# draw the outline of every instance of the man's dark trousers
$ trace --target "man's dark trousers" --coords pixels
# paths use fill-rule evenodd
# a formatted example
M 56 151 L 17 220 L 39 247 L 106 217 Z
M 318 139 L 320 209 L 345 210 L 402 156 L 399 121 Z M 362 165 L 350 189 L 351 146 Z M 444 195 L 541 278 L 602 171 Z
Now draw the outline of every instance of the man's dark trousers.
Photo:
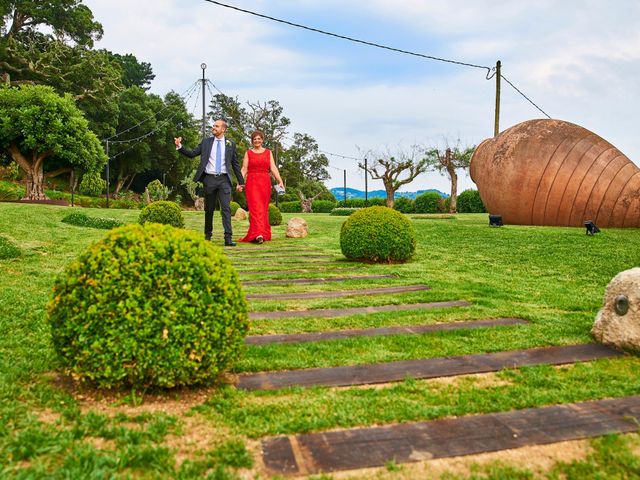
M 204 186 L 205 214 L 205 222 L 204 231 L 206 239 L 210 239 L 213 232 L 213 214 L 216 203 L 219 203 L 224 231 L 224 237 L 225 243 L 230 243 L 232 239 L 231 211 L 230 206 L 232 186 L 228 174 L 204 174 L 203 182 Z

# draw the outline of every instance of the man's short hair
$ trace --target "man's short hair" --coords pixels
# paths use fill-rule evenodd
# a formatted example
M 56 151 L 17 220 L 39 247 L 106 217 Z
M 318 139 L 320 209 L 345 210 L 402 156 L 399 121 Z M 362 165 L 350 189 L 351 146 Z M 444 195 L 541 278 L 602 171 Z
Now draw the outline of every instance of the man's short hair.
M 225 131 L 228 127 L 227 121 L 226 120 L 222 118 L 219 118 L 214 121 L 215 124 L 215 121 L 220 121 L 222 122 L 225 129 Z

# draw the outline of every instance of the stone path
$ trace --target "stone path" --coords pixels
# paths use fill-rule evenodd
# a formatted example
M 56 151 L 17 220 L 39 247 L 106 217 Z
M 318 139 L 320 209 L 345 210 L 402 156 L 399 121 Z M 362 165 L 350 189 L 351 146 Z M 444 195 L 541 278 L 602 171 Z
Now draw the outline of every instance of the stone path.
M 354 315 L 359 314 L 370 314 L 384 312 L 394 312 L 412 310 L 442 308 L 470 306 L 472 304 L 463 300 L 455 300 L 453 301 L 447 301 L 411 304 L 389 305 L 361 307 L 318 309 L 291 311 L 258 311 L 249 313 L 249 318 L 253 320 L 262 319 L 294 318 L 301 317 L 337 317 Z
M 371 275 L 349 276 L 324 277 L 308 278 L 276 279 L 267 280 L 247 281 L 242 282 L 243 286 L 265 285 L 288 284 L 309 284 L 333 282 L 355 281 L 360 280 L 374 280 L 383 279 L 398 278 L 397 275 L 389 274 L 391 275 Z
M 304 299 L 334 298 L 358 295 L 380 295 L 387 294 L 404 293 L 429 290 L 430 288 L 425 285 L 410 285 L 408 286 L 382 287 L 378 288 L 349 290 L 325 291 L 321 292 L 286 293 L 264 294 L 250 294 L 246 295 L 247 300 L 262 300 L 269 299 L 273 300 Z
M 421 379 L 470 374 L 492 372 L 507 368 L 514 368 L 544 364 L 559 365 L 620 356 L 624 354 L 600 344 L 581 344 L 571 346 L 549 347 L 493 353 L 424 359 L 373 364 L 258 373 L 240 375 L 236 387 L 247 390 L 273 390 L 287 387 L 298 386 L 306 387 L 319 385 L 337 387 L 394 382 L 410 378 Z
M 274 474 L 305 475 L 342 470 L 384 466 L 391 460 L 398 464 L 440 458 L 474 454 L 592 437 L 615 433 L 633 432 L 638 430 L 640 419 L 640 396 L 610 399 L 455 418 L 450 418 L 424 422 L 266 438 L 262 442 L 263 457 L 266 468 Z
M 496 319 L 464 321 L 421 325 L 417 325 L 363 329 L 358 329 L 292 334 L 276 334 L 247 336 L 244 344 L 251 345 L 283 344 L 292 343 L 300 343 L 333 340 L 357 337 L 366 337 L 392 335 L 413 335 L 431 332 L 482 328 L 503 326 L 522 325 L 529 324 L 526 320 L 515 318 L 502 318 Z

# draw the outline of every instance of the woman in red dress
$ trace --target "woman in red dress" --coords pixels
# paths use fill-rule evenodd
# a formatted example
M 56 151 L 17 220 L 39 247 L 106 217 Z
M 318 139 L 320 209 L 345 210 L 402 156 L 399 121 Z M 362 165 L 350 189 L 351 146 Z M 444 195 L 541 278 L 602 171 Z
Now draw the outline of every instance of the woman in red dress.
M 262 243 L 271 239 L 271 229 L 268 216 L 268 208 L 271 195 L 271 183 L 270 172 L 274 176 L 280 187 L 284 188 L 281 177 L 270 150 L 263 147 L 264 135 L 261 131 L 254 131 L 251 135 L 252 148 L 245 153 L 241 170 L 242 174 L 245 179 L 245 190 L 250 222 L 249 229 L 245 237 L 240 241 Z

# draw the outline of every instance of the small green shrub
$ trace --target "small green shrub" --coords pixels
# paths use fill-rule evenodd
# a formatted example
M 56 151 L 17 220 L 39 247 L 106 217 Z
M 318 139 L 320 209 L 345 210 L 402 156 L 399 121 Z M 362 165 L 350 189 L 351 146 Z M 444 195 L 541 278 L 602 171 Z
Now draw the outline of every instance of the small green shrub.
M 132 224 L 108 232 L 105 238 L 89 248 L 67 267 L 55 282 L 53 296 L 47 307 L 54 347 L 69 374 L 81 381 L 92 382 L 101 387 L 172 387 L 211 383 L 240 356 L 248 326 L 248 310 L 237 273 L 221 249 L 215 247 L 194 232 L 157 224 L 138 225 Z
M 13 180 L 17 180 L 20 175 L 20 167 L 16 162 L 12 160 L 8 165 L 4 166 L 0 166 L 0 179 Z
M 486 210 L 482 201 L 478 190 L 467 189 L 459 194 L 457 200 L 457 211 L 461 213 L 485 213 Z
M 349 259 L 377 262 L 405 262 L 414 254 L 416 245 L 416 234 L 412 223 L 401 213 L 387 207 L 375 206 L 362 209 L 352 214 L 342 225 L 340 236 L 340 242 L 342 253 Z
M 274 226 L 280 225 L 282 222 L 282 216 L 280 210 L 273 204 L 269 204 L 268 210 L 269 224 L 269 225 Z
M 168 201 L 157 201 L 146 206 L 141 210 L 138 221 L 142 226 L 147 222 L 165 224 L 180 228 L 184 227 L 184 218 L 180 207 L 176 203 Z
M 394 202 L 394 209 L 402 213 L 415 213 L 415 204 L 413 200 L 407 197 L 398 197 Z
M 337 216 L 349 216 L 355 212 L 361 210 L 360 208 L 352 208 L 338 207 L 331 210 L 330 215 Z
M 417 196 L 415 200 L 415 213 L 442 213 L 444 210 L 444 201 L 440 194 L 436 192 L 426 192 Z
M 231 201 L 230 204 L 231 215 L 234 216 L 239 208 L 241 208 L 240 204 L 234 201 Z
M 83 176 L 78 188 L 79 192 L 82 194 L 95 197 L 101 195 L 105 191 L 106 187 L 106 181 L 102 178 L 98 172 L 86 172 Z
M 19 195 L 19 191 L 13 185 L 9 184 L 8 185 L 4 184 L 0 184 L 0 201 L 12 201 L 19 200 L 20 196 Z
M 171 189 L 162 184 L 160 180 L 156 179 L 149 183 L 146 188 L 149 198 L 151 202 L 163 201 L 167 200 L 171 192 Z
M 369 204 L 366 206 L 386 206 L 386 198 L 380 197 L 372 197 L 374 198 L 369 198 L 367 202 Z
M 15 258 L 21 255 L 21 250 L 10 241 L 4 237 L 0 236 L 0 260 Z
M 112 229 L 123 225 L 123 223 L 117 220 L 110 218 L 106 218 L 88 217 L 85 213 L 76 211 L 67 215 L 61 220 L 62 222 L 77 226 L 104 229 Z
M 315 200 L 312 204 L 312 211 L 315 213 L 330 213 L 335 207 L 337 203 L 326 200 Z
M 281 212 L 288 213 L 300 213 L 302 210 L 301 206 L 301 202 L 299 200 L 297 201 L 279 202 L 279 207 L 281 211 Z

